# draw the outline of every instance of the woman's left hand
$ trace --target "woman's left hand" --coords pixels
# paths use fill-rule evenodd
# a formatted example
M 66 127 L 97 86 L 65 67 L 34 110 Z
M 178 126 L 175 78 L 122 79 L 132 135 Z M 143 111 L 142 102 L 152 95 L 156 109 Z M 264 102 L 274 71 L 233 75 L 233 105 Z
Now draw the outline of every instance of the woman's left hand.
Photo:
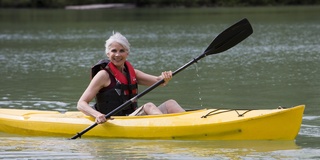
M 164 81 L 163 86 L 165 86 L 172 78 L 172 71 L 164 71 L 164 73 L 163 71 L 161 75 Z

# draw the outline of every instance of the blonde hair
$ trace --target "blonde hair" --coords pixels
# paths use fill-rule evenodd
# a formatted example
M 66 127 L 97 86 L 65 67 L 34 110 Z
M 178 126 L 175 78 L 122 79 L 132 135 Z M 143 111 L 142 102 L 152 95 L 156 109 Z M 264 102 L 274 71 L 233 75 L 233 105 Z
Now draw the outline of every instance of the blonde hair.
M 109 48 L 112 43 L 115 42 L 116 42 L 120 44 L 125 48 L 128 53 L 130 52 L 130 44 L 126 38 L 127 37 L 124 37 L 121 33 L 117 32 L 116 33 L 112 33 L 114 34 L 110 36 L 109 39 L 106 40 L 105 47 L 105 52 L 107 53 L 109 52 Z

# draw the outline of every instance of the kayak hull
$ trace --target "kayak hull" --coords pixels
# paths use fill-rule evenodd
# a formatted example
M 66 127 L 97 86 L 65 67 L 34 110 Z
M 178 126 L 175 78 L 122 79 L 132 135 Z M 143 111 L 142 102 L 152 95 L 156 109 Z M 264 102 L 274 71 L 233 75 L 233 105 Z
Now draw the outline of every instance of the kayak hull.
M 124 138 L 137 139 L 167 139 L 190 140 L 294 140 L 299 132 L 305 107 L 304 105 L 285 109 L 281 108 L 277 109 L 255 110 L 221 109 L 206 109 L 174 114 L 139 116 L 114 116 L 104 124 L 100 124 L 87 132 L 82 137 Z M 76 111 L 61 113 L 54 111 L 24 110 L 16 109 L 0 109 L 0 132 L 34 136 L 57 136 L 70 137 L 90 126 L 94 123 L 94 119 L 80 112 Z

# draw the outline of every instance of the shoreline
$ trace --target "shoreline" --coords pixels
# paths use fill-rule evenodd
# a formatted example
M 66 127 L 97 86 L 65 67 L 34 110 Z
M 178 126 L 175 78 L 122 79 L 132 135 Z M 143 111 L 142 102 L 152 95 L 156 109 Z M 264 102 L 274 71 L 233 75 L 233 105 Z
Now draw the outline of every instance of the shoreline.
M 136 5 L 135 4 L 121 3 L 113 3 L 109 4 L 98 4 L 84 5 L 80 5 L 66 6 L 65 9 L 70 10 L 83 10 L 100 9 L 127 9 L 136 8 Z

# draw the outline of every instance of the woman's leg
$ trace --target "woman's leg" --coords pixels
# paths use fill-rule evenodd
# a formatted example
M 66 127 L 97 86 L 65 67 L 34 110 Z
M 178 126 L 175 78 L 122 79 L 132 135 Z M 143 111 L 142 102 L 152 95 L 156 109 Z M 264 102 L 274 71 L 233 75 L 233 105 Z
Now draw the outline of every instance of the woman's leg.
M 169 100 L 168 100 L 163 103 L 158 107 L 152 103 L 151 102 L 147 103 L 146 104 L 142 106 L 144 112 L 148 115 L 157 115 L 161 114 L 176 113 L 185 112 L 185 111 L 175 100 L 171 99 Z M 134 111 L 134 113 L 130 115 L 134 115 L 133 116 L 137 115 Z M 136 111 L 138 112 L 140 113 L 140 111 Z M 140 114 L 142 115 L 144 115 L 145 114 Z
M 159 110 L 164 114 L 172 113 L 176 113 L 185 112 L 185 111 L 175 100 L 171 99 L 169 100 L 168 100 L 160 105 L 159 107 L 158 105 Z
M 163 112 L 161 112 L 159 108 L 155 105 L 153 103 L 149 102 L 150 103 L 145 103 L 147 104 L 143 105 L 144 112 L 148 115 L 156 115 L 163 114 Z

